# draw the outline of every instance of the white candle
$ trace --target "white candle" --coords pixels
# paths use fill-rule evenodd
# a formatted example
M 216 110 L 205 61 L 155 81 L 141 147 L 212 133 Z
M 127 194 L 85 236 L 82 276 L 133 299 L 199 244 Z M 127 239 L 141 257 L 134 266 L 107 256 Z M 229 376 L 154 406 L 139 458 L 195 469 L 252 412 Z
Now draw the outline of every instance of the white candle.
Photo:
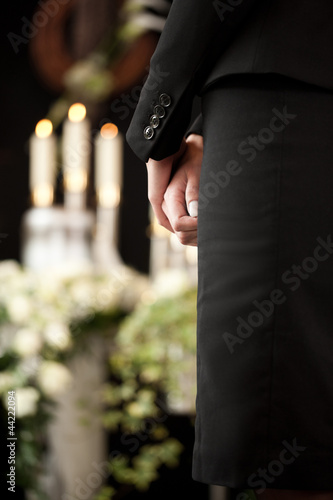
M 52 204 L 53 198 L 53 193 L 56 170 L 56 139 L 53 133 L 52 123 L 48 120 L 44 119 L 37 123 L 34 134 L 30 137 L 30 177 L 29 182 L 33 204 L 37 206 L 48 206 Z
M 123 145 L 123 139 L 116 126 L 111 123 L 106 123 L 101 129 L 95 140 L 95 187 L 97 192 L 99 205 L 110 208 L 117 206 L 120 200 L 120 192 L 122 184 Z
M 87 186 L 90 161 L 91 146 L 90 127 L 90 123 L 86 116 L 86 109 L 83 104 L 77 103 L 69 107 L 68 116 L 63 125 L 62 155 L 64 173 L 65 195 L 65 205 L 70 207 L 83 208 L 84 202 L 84 198 L 83 194 Z
M 149 272 L 151 280 L 154 281 L 160 272 L 168 268 L 169 260 L 168 256 L 169 250 L 169 231 L 165 228 L 157 223 L 157 219 L 150 204 L 149 209 L 150 226 L 149 229 L 150 244 L 149 267 Z

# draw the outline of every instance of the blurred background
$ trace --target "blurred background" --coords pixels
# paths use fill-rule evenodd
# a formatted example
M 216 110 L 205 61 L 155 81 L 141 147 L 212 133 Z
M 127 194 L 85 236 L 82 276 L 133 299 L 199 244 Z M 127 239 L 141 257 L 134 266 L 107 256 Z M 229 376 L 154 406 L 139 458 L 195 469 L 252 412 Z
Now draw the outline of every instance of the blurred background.
M 161 22 L 157 16 L 155 29 L 142 31 L 133 29 L 133 43 L 123 44 L 119 35 L 117 49 L 107 62 L 101 62 L 102 69 L 97 77 L 95 64 L 88 67 L 82 78 L 78 67 L 78 81 L 65 85 L 65 75 L 77 62 L 88 58 L 93 50 L 102 45 L 101 52 L 107 58 L 117 39 L 117 26 L 123 2 L 114 0 L 91 2 L 83 0 L 74 1 L 44 2 L 49 7 L 43 10 L 37 1 L 27 0 L 6 6 L 1 22 L 2 30 L 1 57 L 3 68 L 1 83 L 1 167 L 2 171 L 0 220 L 1 232 L 7 234 L 6 241 L 2 240 L 0 249 L 2 258 L 20 258 L 20 227 L 23 212 L 30 207 L 29 178 L 29 139 L 38 121 L 45 118 L 53 104 L 67 91 L 71 93 L 69 101 L 75 101 L 81 98 L 89 108 L 89 117 L 92 129 L 96 129 L 103 120 L 116 123 L 120 131 L 125 135 L 138 95 L 138 90 L 131 95 L 133 87 L 142 85 L 150 57 L 158 38 Z M 146 233 L 148 221 L 145 168 L 124 143 L 123 176 L 124 180 L 119 244 L 123 259 L 144 272 L 148 272 L 149 242 Z M 90 182 L 87 200 L 88 207 L 94 206 L 95 202 Z M 58 182 L 57 200 L 63 196 L 61 182 Z M 57 122 L 57 132 L 61 131 L 61 110 Z M 147 27 L 155 24 L 153 17 L 146 22 Z M 108 67 L 109 76 L 102 72 Z M 133 240 L 138 243 L 134 249 Z
M 148 205 L 145 166 L 129 149 L 124 138 L 170 5 L 169 0 L 18 0 L 3 6 L 1 54 L 0 217 L 0 332 L 1 454 L 2 488 L 25 500 L 89 500 L 159 498 L 184 498 L 195 495 L 202 499 L 232 498 L 233 492 L 196 483 L 190 478 L 194 435 L 195 395 L 196 249 L 182 246 L 156 223 Z M 199 98 L 193 106 L 193 119 L 200 109 Z

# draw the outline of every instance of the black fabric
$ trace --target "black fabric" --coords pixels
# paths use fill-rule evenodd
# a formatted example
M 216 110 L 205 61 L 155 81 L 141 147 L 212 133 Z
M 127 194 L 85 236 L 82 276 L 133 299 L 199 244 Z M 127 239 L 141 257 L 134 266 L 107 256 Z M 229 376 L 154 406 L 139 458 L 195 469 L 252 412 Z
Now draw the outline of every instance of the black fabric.
M 202 126 L 202 114 L 200 113 L 195 119 L 188 129 L 187 130 L 185 134 L 185 138 L 186 138 L 191 134 L 193 133 L 199 135 L 203 135 Z
M 173 0 L 162 34 L 151 60 L 149 73 L 141 92 L 139 101 L 126 135 L 126 140 L 137 156 L 146 162 L 150 158 L 160 160 L 178 151 L 182 140 L 190 122 L 193 100 L 201 87 L 205 76 L 212 67 L 213 61 L 211 55 L 220 52 L 223 46 L 229 43 L 235 32 L 242 24 L 252 10 L 264 0 L 243 0 L 236 6 L 223 9 L 223 15 L 216 7 L 215 2 L 211 3 L 204 0 Z M 162 93 L 167 93 L 171 98 L 171 103 L 158 127 L 154 129 L 154 136 L 149 140 L 144 138 L 143 131 L 150 122 L 150 117 Z
M 332 135 L 333 91 L 272 75 L 240 75 L 223 79 L 208 89 L 202 99 L 204 155 L 200 184 L 198 227 L 198 301 L 197 306 L 198 366 L 197 415 L 192 478 L 198 481 L 238 488 L 333 489 L 333 383 L 333 315 L 332 300 L 333 278 L 333 146 Z
M 222 76 L 243 73 L 268 73 L 272 72 L 288 76 L 309 83 L 318 85 L 326 88 L 333 89 L 333 67 L 331 63 L 333 48 L 333 32 L 331 26 L 333 11 L 333 3 L 329 0 L 317 0 L 314 4 L 312 0 L 266 0 L 259 5 L 259 9 L 253 9 L 246 21 L 235 33 L 231 43 L 220 50 L 210 74 L 205 73 L 204 88 Z
M 333 4 L 331 0 L 252 0 L 212 0 L 173 0 L 161 37 L 151 60 L 150 70 L 131 123 L 126 135 L 127 142 L 139 158 L 146 162 L 150 158 L 160 160 L 176 152 L 188 127 L 193 99 L 222 77 L 234 74 L 257 74 L 276 73 L 333 90 L 333 67 L 332 63 L 333 35 L 332 24 Z M 171 104 L 151 140 L 144 139 L 143 130 L 149 123 L 149 118 L 161 92 L 171 96 Z

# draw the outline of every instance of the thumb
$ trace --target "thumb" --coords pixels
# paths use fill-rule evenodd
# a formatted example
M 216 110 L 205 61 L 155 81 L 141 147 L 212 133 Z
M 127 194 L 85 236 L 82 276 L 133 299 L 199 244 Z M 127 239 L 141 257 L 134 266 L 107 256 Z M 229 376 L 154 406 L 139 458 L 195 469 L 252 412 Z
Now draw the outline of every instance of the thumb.
M 185 193 L 185 198 L 187 210 L 190 216 L 193 217 L 197 217 L 198 215 L 198 205 L 199 189 L 199 185 L 195 182 L 189 180 L 187 184 L 186 190 Z

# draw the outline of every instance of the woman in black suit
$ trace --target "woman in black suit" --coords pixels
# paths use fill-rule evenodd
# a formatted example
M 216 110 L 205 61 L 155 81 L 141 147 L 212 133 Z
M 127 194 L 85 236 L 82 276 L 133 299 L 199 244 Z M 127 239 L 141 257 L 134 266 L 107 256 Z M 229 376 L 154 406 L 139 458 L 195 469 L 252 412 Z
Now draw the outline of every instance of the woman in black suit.
M 197 313 L 198 361 L 197 409 L 193 463 L 193 478 L 201 482 L 255 490 L 259 499 L 333 499 L 333 310 L 331 302 L 333 283 L 333 176 L 331 171 L 333 164 L 332 118 L 333 114 L 333 31 L 331 27 L 333 4 L 330 0 L 211 0 L 173 0 L 163 32 L 151 62 L 150 70 L 127 134 L 127 141 L 137 155 L 148 165 L 148 195 L 159 223 L 177 235 L 183 244 L 198 245 L 198 292 Z M 202 113 L 189 128 L 192 104 L 195 95 L 201 96 Z

